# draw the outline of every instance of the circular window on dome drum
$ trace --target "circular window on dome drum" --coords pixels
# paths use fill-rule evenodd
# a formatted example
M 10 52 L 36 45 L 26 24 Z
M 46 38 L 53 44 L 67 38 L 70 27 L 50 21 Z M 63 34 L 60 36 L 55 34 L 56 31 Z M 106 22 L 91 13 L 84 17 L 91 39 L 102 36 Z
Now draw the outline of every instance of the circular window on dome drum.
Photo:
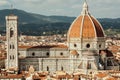
M 90 44 L 87 44 L 86 47 L 89 48 L 90 48 Z
M 74 47 L 77 47 L 77 44 L 74 44 Z

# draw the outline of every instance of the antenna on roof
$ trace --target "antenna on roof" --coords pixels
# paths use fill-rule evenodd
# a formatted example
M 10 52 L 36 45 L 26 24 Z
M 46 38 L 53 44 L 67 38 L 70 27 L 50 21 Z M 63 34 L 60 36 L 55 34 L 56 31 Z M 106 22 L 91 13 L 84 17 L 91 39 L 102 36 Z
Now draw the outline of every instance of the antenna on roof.
M 11 9 L 13 9 L 13 4 L 11 4 Z
M 84 0 L 85 3 L 87 3 L 87 0 Z
M 13 4 L 10 5 L 11 14 L 13 14 L 13 8 L 14 10 L 13 5 Z
M 13 10 L 14 8 L 13 4 L 11 4 L 10 9 Z

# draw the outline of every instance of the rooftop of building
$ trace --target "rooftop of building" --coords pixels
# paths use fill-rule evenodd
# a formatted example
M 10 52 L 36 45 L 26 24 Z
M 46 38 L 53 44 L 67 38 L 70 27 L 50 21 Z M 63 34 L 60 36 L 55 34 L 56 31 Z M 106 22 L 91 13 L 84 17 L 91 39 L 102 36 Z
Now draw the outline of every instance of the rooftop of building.
M 28 46 L 22 45 L 24 46 L 18 46 L 20 47 L 18 48 L 25 49 L 38 48 L 68 48 L 67 45 L 59 44 L 61 45 L 45 45 L 33 46 Z
M 0 60 L 5 60 L 7 58 L 5 57 L 0 57 Z
M 116 53 L 120 51 L 120 46 L 114 45 L 110 45 L 112 46 L 108 46 L 108 49 L 114 53 Z
M 94 73 L 94 71 L 90 73 L 87 73 L 87 75 L 82 72 L 81 72 L 78 74 L 68 74 L 67 72 L 63 71 L 56 71 L 56 72 L 51 74 L 47 71 L 35 72 L 31 75 L 32 74 L 28 71 L 29 72 L 25 71 L 22 71 L 21 74 L 9 74 L 5 72 L 1 72 L 0 74 L 0 76 L 1 74 L 0 79 L 20 79 L 18 78 L 22 79 L 20 78 L 26 78 L 26 79 L 31 77 L 33 79 L 43 79 L 41 80 L 45 79 L 49 79 L 49 78 L 54 80 L 55 78 L 55 80 L 60 79 L 67 79 L 65 78 L 69 79 L 73 79 L 78 80 L 79 78 L 90 79 L 96 79 L 94 78 L 99 79 L 107 78 L 105 79 L 107 80 L 118 80 L 119 79 L 119 75 L 116 76 L 116 77 L 111 74 L 116 74 L 116 71 L 99 71 L 101 72 L 98 71 Z M 117 71 L 117 74 L 120 74 L 120 72 Z

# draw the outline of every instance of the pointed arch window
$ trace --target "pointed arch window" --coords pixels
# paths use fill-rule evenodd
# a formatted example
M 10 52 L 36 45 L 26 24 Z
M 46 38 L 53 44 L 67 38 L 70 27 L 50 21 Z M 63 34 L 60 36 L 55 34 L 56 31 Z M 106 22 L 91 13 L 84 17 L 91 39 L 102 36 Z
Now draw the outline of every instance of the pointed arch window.
M 61 67 L 61 71 L 65 70 L 64 69 L 62 65 Z
M 13 50 L 15 48 L 13 44 L 12 46 Z
M 12 58 L 10 54 L 10 56 L 10 61 Z
M 14 59 L 14 54 L 13 56 L 13 61 Z
M 99 48 L 103 47 L 101 46 L 103 45 L 99 44 Z
M 11 43 L 10 45 L 10 49 L 12 49 Z
M 49 67 L 47 65 L 47 71 L 49 71 Z
M 20 53 L 17 54 L 20 55 Z
M 10 38 L 13 37 L 14 32 L 12 28 L 10 28 Z
M 87 69 L 91 69 L 91 64 L 92 63 L 88 62 L 87 67 Z

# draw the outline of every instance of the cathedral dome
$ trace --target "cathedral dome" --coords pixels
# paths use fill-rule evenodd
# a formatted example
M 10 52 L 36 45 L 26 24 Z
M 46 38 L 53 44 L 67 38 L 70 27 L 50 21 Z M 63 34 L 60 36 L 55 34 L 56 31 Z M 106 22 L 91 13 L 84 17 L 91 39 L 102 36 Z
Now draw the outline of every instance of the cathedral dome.
M 69 31 L 68 32 L 68 38 L 93 38 L 100 37 L 104 37 L 104 32 L 102 27 L 100 23 L 92 16 L 90 14 L 88 10 L 88 6 L 86 2 L 84 2 L 83 7 L 83 11 L 82 9 L 81 15 L 76 18 L 70 27 Z

